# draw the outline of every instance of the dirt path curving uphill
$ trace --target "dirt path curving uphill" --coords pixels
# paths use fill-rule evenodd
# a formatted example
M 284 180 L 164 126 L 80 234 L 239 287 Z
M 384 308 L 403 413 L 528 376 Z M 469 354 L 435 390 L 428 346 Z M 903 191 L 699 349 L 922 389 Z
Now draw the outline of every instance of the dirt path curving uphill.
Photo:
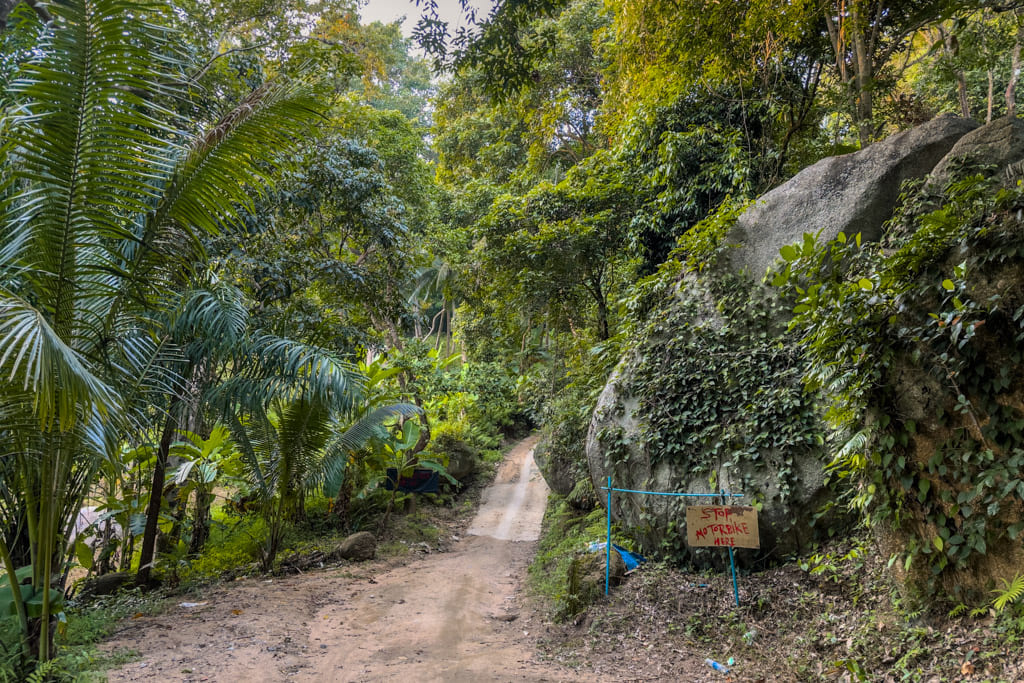
M 485 491 L 482 504 L 466 535 L 450 552 L 429 555 L 397 568 L 378 570 L 350 567 L 270 580 L 248 580 L 213 589 L 189 609 L 175 605 L 167 615 L 141 618 L 107 648 L 139 650 L 143 658 L 110 673 L 110 681 L 387 681 L 545 681 L 600 680 L 536 658 L 533 632 L 544 626 L 537 617 L 522 612 L 520 587 L 536 544 L 548 490 L 532 459 L 536 437 L 518 443 L 501 465 L 494 484 Z

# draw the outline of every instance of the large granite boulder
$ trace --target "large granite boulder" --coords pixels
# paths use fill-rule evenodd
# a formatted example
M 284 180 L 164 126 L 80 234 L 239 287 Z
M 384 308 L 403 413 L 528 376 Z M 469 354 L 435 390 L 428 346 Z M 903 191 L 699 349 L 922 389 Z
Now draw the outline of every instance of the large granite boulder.
M 898 200 L 901 184 L 904 180 L 922 178 L 932 171 L 960 139 L 979 126 L 972 120 L 949 116 L 944 116 L 910 130 L 897 134 L 857 152 L 824 159 L 804 169 L 790 180 L 759 198 L 753 206 L 742 214 L 726 241 L 740 246 L 729 255 L 732 268 L 737 271 L 744 270 L 757 281 L 778 258 L 780 247 L 801 241 L 803 233 L 821 234 L 821 241 L 833 240 L 841 231 L 849 235 L 861 233 L 863 240 L 872 241 L 879 238 L 883 224 L 892 214 Z
M 937 191 L 941 191 L 951 178 L 952 171 L 958 164 L 984 168 L 991 171 L 1000 172 L 1024 160 L 1024 120 L 1014 117 L 1002 117 L 963 136 L 939 162 L 929 176 L 929 186 Z
M 595 409 L 587 439 L 588 464 L 596 487 L 606 485 L 610 476 L 614 488 L 651 491 L 717 494 L 722 491 L 743 493 L 742 505 L 756 502 L 762 506 L 759 517 L 761 551 L 756 557 L 781 556 L 805 550 L 815 538 L 816 515 L 831 495 L 824 481 L 825 453 L 816 444 L 796 443 L 780 446 L 767 445 L 753 457 L 731 458 L 716 452 L 727 439 L 720 431 L 705 446 L 669 457 L 653 448 L 644 424 L 652 411 L 637 397 L 638 371 L 651 349 L 645 345 L 622 361 L 605 387 Z M 718 504 L 718 498 L 695 499 L 615 492 L 612 498 L 612 515 L 630 528 L 643 550 L 653 551 L 669 543 L 678 559 L 715 562 L 713 557 L 692 552 L 683 546 L 685 506 L 696 504 Z M 803 397 L 800 383 L 792 376 L 782 380 L 788 383 L 790 403 L 796 407 L 802 399 L 805 403 L 794 411 L 793 418 L 814 423 L 813 397 Z M 724 425 L 733 420 L 743 407 L 715 404 L 714 410 L 720 414 Z M 824 521 L 834 525 L 844 525 L 845 521 L 833 516 Z M 598 499 L 603 506 L 607 503 L 603 492 Z
M 560 448 L 552 436 L 548 435 L 539 442 L 534 451 L 534 459 L 543 477 L 551 490 L 561 496 L 568 496 L 573 490 L 577 483 L 576 472 L 578 460 L 573 458 L 571 452 Z
M 963 136 L 978 127 L 974 121 L 945 116 L 852 154 L 822 160 L 764 196 L 742 214 L 725 240 L 731 245 L 727 261 L 710 276 L 688 276 L 680 281 L 673 297 L 649 315 L 648 329 L 626 354 L 603 391 L 593 415 L 586 442 L 587 463 L 595 486 L 605 486 L 609 475 L 618 488 L 701 493 L 740 491 L 760 503 L 761 557 L 777 557 L 803 549 L 821 527 L 841 528 L 846 520 L 818 516 L 819 509 L 832 497 L 822 472 L 831 455 L 826 448 L 820 401 L 803 393 L 792 340 L 785 335 L 785 312 L 766 303 L 761 313 L 749 301 L 773 299 L 756 282 L 778 258 L 780 247 L 800 241 L 805 233 L 819 234 L 823 242 L 841 233 L 861 233 L 863 240 L 877 240 L 896 206 L 902 181 L 924 178 Z M 644 549 L 675 547 L 677 556 L 696 558 L 683 544 L 685 499 L 617 493 L 612 502 L 612 515 L 633 530 Z M 695 421 L 687 415 L 707 411 L 697 443 L 683 434 L 677 443 L 666 443 L 664 425 L 671 424 L 676 410 L 682 430 Z M 743 370 L 748 359 L 762 359 L 760 374 Z M 703 347 L 690 343 L 695 337 L 707 340 Z M 756 398 L 774 392 L 772 402 Z M 723 282 L 731 280 L 729 293 L 723 293 Z M 734 363 L 718 363 L 719 358 L 736 358 Z
M 476 470 L 479 460 L 476 453 L 472 449 L 464 448 L 455 448 L 448 451 L 448 460 L 447 473 L 463 485 Z
M 449 475 L 461 484 L 465 484 L 478 468 L 479 456 L 477 449 L 458 435 L 442 431 L 434 435 L 429 450 L 440 459 L 447 461 L 446 469 Z

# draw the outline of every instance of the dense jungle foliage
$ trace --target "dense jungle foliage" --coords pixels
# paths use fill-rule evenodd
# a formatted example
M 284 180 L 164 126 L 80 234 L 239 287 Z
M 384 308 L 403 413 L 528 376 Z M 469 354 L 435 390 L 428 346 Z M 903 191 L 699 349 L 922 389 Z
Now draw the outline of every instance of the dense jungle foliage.
M 729 2 L 638 0 L 505 0 L 448 38 L 433 1 L 409 7 L 423 15 L 410 39 L 397 24 L 361 23 L 355 0 L 67 0 L 0 1 L 0 444 L 0 563 L 0 612 L 9 616 L 5 666 L 17 676 L 55 657 L 73 577 L 125 571 L 138 586 L 175 581 L 209 563 L 209 543 L 243 528 L 253 542 L 235 559 L 272 571 L 292 530 L 316 518 L 339 530 L 377 529 L 401 498 L 384 487 L 387 469 L 435 468 L 453 489 L 506 437 L 539 427 L 555 456 L 575 464 L 586 489 L 584 438 L 599 391 L 626 349 L 644 334 L 660 288 L 683 271 L 705 271 L 720 249 L 725 217 L 820 158 L 861 148 L 946 112 L 984 122 L 1014 114 L 1024 32 L 1024 4 L 1004 1 L 772 0 Z M 911 297 L 921 268 L 897 258 L 920 241 L 936 253 L 962 241 L 995 241 L 979 214 L 1010 215 L 1008 189 L 981 208 L 946 213 L 946 232 L 909 237 L 865 255 L 856 279 L 822 285 L 847 307 L 839 313 L 805 301 L 796 322 L 809 358 L 821 360 L 860 334 L 865 345 L 886 343 L 885 302 L 857 297 L 862 279 Z M 816 440 L 799 386 L 820 390 L 821 376 L 800 377 L 770 338 L 750 338 L 751 358 L 720 360 L 737 372 L 782 373 L 788 381 L 757 414 L 747 413 L 740 394 L 704 404 L 685 385 L 653 412 L 664 457 L 696 440 L 716 438 L 741 459 L 744 426 L 777 417 L 800 440 Z M 838 498 L 875 524 L 889 524 L 895 498 L 940 517 L 925 476 L 906 472 L 906 461 L 882 460 L 873 468 L 838 458 Z M 995 516 L 1024 495 L 993 472 L 1021 462 L 991 464 L 990 451 L 974 452 L 960 474 Z M 927 352 L 980 311 L 956 276 L 948 280 L 947 327 L 897 329 Z M 875 404 L 864 352 L 839 369 L 846 382 L 832 396 L 839 422 Z M 969 525 L 920 548 L 930 566 L 966 565 L 986 541 Z M 1020 425 L 1007 418 L 992 438 L 1020 452 Z M 701 415 L 702 432 L 673 429 L 683 409 Z M 699 339 L 678 340 L 685 362 L 701 366 Z M 746 415 L 725 439 L 716 420 L 722 411 Z M 835 247 L 811 243 L 788 272 Z M 882 421 L 872 428 L 884 439 L 906 439 L 902 432 Z M 960 190 L 970 199 L 988 192 L 981 178 Z M 1011 381 L 1005 374 L 970 381 Z

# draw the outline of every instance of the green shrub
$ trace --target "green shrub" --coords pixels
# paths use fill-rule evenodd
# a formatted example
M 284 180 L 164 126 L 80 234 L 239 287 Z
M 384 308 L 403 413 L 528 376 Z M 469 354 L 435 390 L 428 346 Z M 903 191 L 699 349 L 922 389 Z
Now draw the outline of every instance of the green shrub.
M 191 559 L 183 570 L 178 572 L 183 582 L 201 581 L 221 576 L 226 572 L 248 571 L 249 566 L 260 560 L 260 548 L 266 536 L 267 530 L 265 521 L 257 514 L 252 514 L 239 518 L 225 519 L 222 512 L 215 512 L 209 539 L 200 555 Z

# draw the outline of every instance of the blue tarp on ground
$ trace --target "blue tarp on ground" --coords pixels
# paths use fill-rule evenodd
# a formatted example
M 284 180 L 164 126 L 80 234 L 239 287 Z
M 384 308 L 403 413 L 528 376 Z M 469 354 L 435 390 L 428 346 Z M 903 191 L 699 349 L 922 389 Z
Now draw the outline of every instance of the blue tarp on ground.
M 619 553 L 625 564 L 627 572 L 637 568 L 642 563 L 646 562 L 647 559 L 637 553 L 633 553 L 613 543 L 612 548 Z
M 627 550 L 613 543 L 612 548 L 621 556 L 625 564 L 627 572 L 631 571 L 647 561 L 642 555 Z M 606 542 L 594 542 L 589 545 L 589 550 L 593 552 L 601 551 L 605 550 Z

